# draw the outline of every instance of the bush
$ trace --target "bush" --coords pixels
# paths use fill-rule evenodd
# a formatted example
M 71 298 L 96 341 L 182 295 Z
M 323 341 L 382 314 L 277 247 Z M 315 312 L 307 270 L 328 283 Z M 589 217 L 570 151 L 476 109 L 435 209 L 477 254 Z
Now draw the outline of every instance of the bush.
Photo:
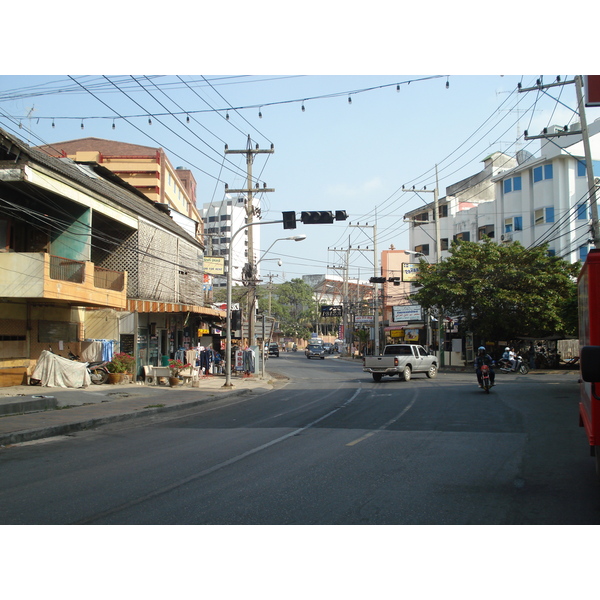
M 107 364 L 107 368 L 110 373 L 128 373 L 132 372 L 134 367 L 135 361 L 134 357 L 126 353 L 118 353 L 113 356 L 111 361 Z

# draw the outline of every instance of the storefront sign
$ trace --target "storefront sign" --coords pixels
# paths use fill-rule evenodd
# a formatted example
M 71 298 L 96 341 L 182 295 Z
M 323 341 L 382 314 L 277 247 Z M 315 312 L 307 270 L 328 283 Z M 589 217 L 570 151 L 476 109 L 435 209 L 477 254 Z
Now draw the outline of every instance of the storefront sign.
M 224 274 L 224 257 L 216 257 L 204 256 L 204 272 L 216 275 L 220 275 Z
M 393 313 L 393 322 L 406 321 L 422 321 L 422 313 L 420 305 L 399 305 L 392 307 Z

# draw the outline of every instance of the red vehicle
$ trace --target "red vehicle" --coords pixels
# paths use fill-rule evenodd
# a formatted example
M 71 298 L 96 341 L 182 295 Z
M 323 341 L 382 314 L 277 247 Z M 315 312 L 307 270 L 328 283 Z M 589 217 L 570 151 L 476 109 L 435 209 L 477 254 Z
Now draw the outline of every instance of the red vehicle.
M 580 425 L 584 427 L 589 441 L 591 454 L 595 458 L 597 474 L 600 480 L 600 250 L 590 250 L 578 278 L 579 334 L 581 379 L 580 380 L 580 401 L 579 405 Z

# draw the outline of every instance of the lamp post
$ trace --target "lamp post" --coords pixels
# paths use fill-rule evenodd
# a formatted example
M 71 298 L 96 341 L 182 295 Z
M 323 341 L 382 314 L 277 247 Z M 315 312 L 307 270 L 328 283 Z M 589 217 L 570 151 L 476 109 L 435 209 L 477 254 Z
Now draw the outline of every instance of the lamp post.
M 223 387 L 232 387 L 231 378 L 231 374 L 233 366 L 231 352 L 231 316 L 232 294 L 233 247 L 234 240 L 243 230 L 256 225 L 262 225 L 283 223 L 280 219 L 279 221 L 261 222 L 254 222 L 248 223 L 240 227 L 231 237 L 228 250 L 228 261 L 226 290 L 227 294 L 226 337 L 226 358 L 225 362 L 226 370 L 226 380 Z M 301 241 L 305 239 L 305 234 L 288 238 L 279 238 L 282 239 L 288 239 L 296 241 Z M 265 254 L 267 253 L 278 239 L 273 242 Z M 250 317 L 253 318 L 253 306 Z

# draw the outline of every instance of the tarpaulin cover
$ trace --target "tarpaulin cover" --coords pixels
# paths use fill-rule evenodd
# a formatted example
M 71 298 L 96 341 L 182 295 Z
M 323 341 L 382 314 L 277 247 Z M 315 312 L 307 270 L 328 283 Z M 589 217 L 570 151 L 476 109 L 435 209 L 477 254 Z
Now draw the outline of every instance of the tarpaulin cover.
M 54 387 L 80 388 L 89 386 L 91 383 L 90 375 L 87 369 L 87 363 L 82 363 L 70 360 L 45 350 L 41 354 L 36 366 L 31 377 L 41 381 L 41 385 L 45 386 Z

